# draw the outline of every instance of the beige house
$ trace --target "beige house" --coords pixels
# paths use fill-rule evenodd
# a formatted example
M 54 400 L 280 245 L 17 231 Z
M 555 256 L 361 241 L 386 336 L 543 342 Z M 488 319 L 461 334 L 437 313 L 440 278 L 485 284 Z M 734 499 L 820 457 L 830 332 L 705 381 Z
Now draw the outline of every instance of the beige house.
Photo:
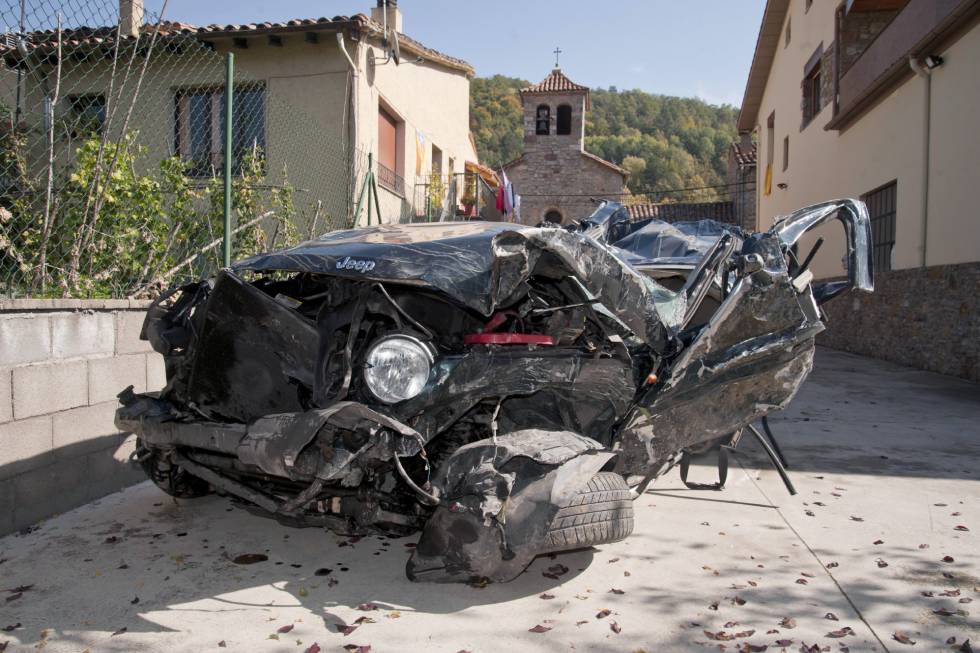
M 406 220 L 411 214 L 414 185 L 432 172 L 459 171 L 479 161 L 469 131 L 469 83 L 475 72 L 469 63 L 426 47 L 402 32 L 402 15 L 395 0 L 378 1 L 370 15 L 294 20 L 282 23 L 195 26 L 177 22 L 162 22 L 127 129 L 136 132 L 148 167 L 173 153 L 193 162 L 192 169 L 205 178 L 222 167 L 223 106 L 221 88 L 225 73 L 225 52 L 234 52 L 236 66 L 234 140 L 235 157 L 258 145 L 267 155 L 267 183 L 277 185 L 285 173 L 297 192 L 297 204 L 309 205 L 318 200 L 337 226 L 342 223 L 359 196 L 369 153 L 373 156 L 382 221 Z M 53 115 L 63 121 L 105 120 L 107 99 L 119 93 L 123 75 L 111 71 L 116 27 L 65 31 L 61 94 Z M 53 32 L 29 34 L 30 74 L 21 82 L 19 95 L 13 73 L 21 59 L 12 39 L 5 39 L 0 50 L 8 69 L 2 76 L 2 101 L 35 134 L 45 133 L 46 103 L 53 93 L 55 37 Z M 120 0 L 120 17 L 124 41 L 147 46 L 158 25 L 143 22 L 142 0 Z M 136 66 L 123 87 L 121 107 L 133 95 L 142 59 L 138 56 Z M 56 148 L 64 152 L 75 146 L 68 135 L 58 133 Z M 45 140 L 38 138 L 33 154 L 38 163 L 46 158 Z M 119 129 L 123 119 L 118 111 L 112 128 Z M 360 224 L 367 221 L 367 210 L 361 210 Z M 399 57 L 393 54 L 396 37 Z
M 980 179 L 980 132 L 975 123 L 980 112 L 980 0 L 768 0 L 738 122 L 740 133 L 757 135 L 758 227 L 765 230 L 776 216 L 805 205 L 837 197 L 859 197 L 867 203 L 872 223 L 877 291 L 873 298 L 846 300 L 832 309 L 830 340 L 843 347 L 935 370 L 980 379 L 980 308 L 977 303 L 980 236 L 977 184 Z M 843 274 L 840 257 L 842 236 L 839 230 L 822 234 L 827 239 L 812 268 L 819 278 Z

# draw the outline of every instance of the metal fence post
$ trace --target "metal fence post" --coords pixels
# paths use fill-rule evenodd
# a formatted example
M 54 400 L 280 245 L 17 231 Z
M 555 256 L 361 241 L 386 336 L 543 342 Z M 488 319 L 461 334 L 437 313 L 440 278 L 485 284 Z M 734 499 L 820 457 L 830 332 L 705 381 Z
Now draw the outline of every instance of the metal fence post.
M 225 116 L 224 153 L 224 214 L 223 237 L 223 267 L 230 267 L 232 255 L 232 171 L 233 154 L 232 150 L 233 138 L 233 130 L 234 66 L 234 55 L 231 51 L 226 54 Z

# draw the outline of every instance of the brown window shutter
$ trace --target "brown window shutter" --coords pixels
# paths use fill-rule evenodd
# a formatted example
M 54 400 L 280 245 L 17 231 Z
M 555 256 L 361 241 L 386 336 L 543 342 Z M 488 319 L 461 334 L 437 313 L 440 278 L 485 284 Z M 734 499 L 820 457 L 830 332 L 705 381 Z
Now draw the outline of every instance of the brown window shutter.
M 397 171 L 397 123 L 396 119 L 383 109 L 379 108 L 378 129 L 378 159 L 379 163 L 392 171 Z

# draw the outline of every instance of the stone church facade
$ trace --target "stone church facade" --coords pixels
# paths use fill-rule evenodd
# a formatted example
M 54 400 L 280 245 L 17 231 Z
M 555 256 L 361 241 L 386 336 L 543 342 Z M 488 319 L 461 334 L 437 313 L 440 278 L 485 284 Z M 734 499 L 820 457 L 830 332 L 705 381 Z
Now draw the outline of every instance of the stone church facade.
M 589 88 L 573 82 L 557 66 L 538 84 L 520 90 L 523 108 L 524 147 L 522 155 L 504 166 L 505 172 L 514 185 L 516 193 L 521 196 L 520 217 L 524 224 L 536 224 L 543 221 L 565 223 L 586 217 L 594 210 L 595 204 L 590 198 L 620 200 L 626 189 L 628 171 L 584 150 L 585 113 L 589 110 Z

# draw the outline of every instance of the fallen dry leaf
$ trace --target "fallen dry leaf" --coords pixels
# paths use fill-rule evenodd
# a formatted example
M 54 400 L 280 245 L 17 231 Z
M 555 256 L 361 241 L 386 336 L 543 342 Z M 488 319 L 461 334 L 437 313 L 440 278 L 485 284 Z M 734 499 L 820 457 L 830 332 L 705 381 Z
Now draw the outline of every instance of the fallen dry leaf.
M 285 625 L 277 629 L 277 633 L 282 634 L 284 634 L 290 632 L 294 627 L 293 623 L 288 625 Z
M 609 590 L 609 594 L 610 593 L 618 595 L 622 595 L 625 594 L 625 591 L 620 589 L 613 588 Z
M 401 613 L 399 611 L 395 610 L 386 614 L 385 616 L 390 619 L 397 619 L 401 617 Z
M 953 557 L 948 555 L 942 558 L 942 561 L 946 563 L 952 563 L 955 561 Z
M 123 634 L 127 632 L 128 628 L 126 627 L 122 627 L 111 634 L 110 636 L 115 636 Z
M 831 568 L 835 568 L 839 567 L 839 563 L 835 562 L 831 562 L 826 565 L 826 568 L 830 569 Z
M 548 569 L 544 572 L 541 573 L 545 577 L 556 580 L 561 576 L 565 574 L 569 571 L 568 567 L 559 563 L 547 568 Z
M 888 566 L 888 563 L 882 559 L 878 557 L 875 561 L 875 562 L 878 568 L 884 568 Z
M 356 609 L 362 611 L 372 611 L 380 609 L 376 604 L 368 602 L 370 603 L 363 603 L 356 606 Z
M 787 647 L 791 645 L 792 645 L 794 640 L 790 639 L 780 639 L 775 641 L 776 646 Z
M 915 645 L 916 641 L 911 639 L 909 635 L 903 631 L 895 631 L 891 638 L 900 643 L 908 645 Z
M 318 643 L 315 642 L 305 650 L 304 653 L 320 653 L 321 649 L 318 644 Z
M 723 631 L 713 632 L 707 630 L 703 630 L 703 632 L 707 638 L 716 641 L 730 641 L 736 638 L 734 635 L 727 633 Z
M 742 631 L 735 633 L 734 636 L 736 638 L 744 638 L 751 637 L 755 632 L 754 628 L 753 630 Z
M 837 616 L 833 613 L 829 612 L 825 614 L 824 618 L 828 620 L 834 621 L 838 621 L 839 620 Z
M 961 653 L 973 653 L 974 651 L 970 643 L 970 639 L 966 639 L 957 649 Z
M 761 653 L 768 650 L 768 645 L 754 645 L 745 641 L 737 650 L 741 653 Z
M 806 585 L 808 584 L 808 580 L 804 578 L 797 578 L 795 582 L 802 585 Z
M 720 602 L 716 601 L 709 604 L 708 609 L 711 610 L 717 611 L 718 609 L 719 603 Z
M 613 632 L 617 634 L 621 633 L 621 628 L 616 621 L 612 621 L 610 624 L 610 628 Z
M 555 597 L 556 596 L 548 593 L 543 593 L 539 595 L 540 600 L 541 599 L 548 600 L 554 599 Z
M 233 563 L 241 565 L 248 565 L 266 561 L 268 560 L 268 556 L 264 554 L 255 553 L 253 554 L 241 554 L 231 559 Z
M 794 629 L 797 625 L 796 621 L 792 618 L 787 617 L 782 619 L 778 624 L 783 627 L 789 629 Z
M 964 525 L 958 525 L 954 527 L 955 532 L 956 531 L 967 532 L 970 530 Z
M 538 633 L 544 633 L 550 631 L 552 628 L 552 626 L 543 624 L 539 624 L 529 629 L 529 632 Z
M 855 635 L 854 631 L 850 627 L 846 626 L 843 628 L 829 632 L 825 636 L 829 638 L 841 638 L 850 635 Z
M 745 604 L 746 600 L 741 597 L 737 595 L 732 599 L 732 603 L 740 606 Z
M 225 648 L 227 645 L 225 641 L 223 640 L 222 640 L 218 642 L 217 646 L 221 648 Z
M 612 610 L 608 609 L 602 609 L 596 614 L 595 618 L 597 619 L 601 619 L 606 617 L 610 615 Z

